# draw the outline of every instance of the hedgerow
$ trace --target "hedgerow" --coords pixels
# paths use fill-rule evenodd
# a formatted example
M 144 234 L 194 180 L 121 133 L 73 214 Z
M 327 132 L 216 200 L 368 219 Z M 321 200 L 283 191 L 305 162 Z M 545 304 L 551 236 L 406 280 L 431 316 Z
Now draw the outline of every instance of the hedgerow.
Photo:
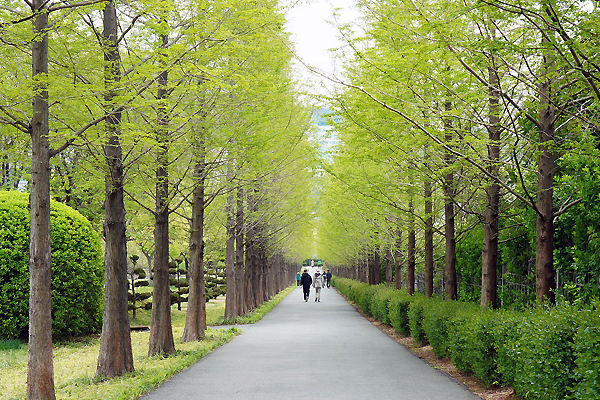
M 574 376 L 576 383 L 573 388 L 570 399 L 582 400 L 589 399 L 596 399 L 600 398 L 600 374 L 598 370 L 600 363 L 600 319 L 598 303 L 592 308 L 584 310 L 580 313 L 578 328 L 573 340 L 573 350 L 576 355 Z
M 98 332 L 101 328 L 102 310 L 103 271 L 102 252 L 99 238 L 89 222 L 81 214 L 65 205 L 51 201 L 52 322 L 53 337 L 62 338 Z M 29 293 L 29 221 L 28 194 L 19 192 L 0 192 L 0 340 L 26 336 L 28 323 Z
M 496 313 L 489 309 L 480 309 L 474 304 L 461 303 L 464 305 L 458 309 L 452 317 L 448 326 L 448 349 L 451 360 L 460 370 L 472 373 L 487 386 L 501 381 L 496 366 L 497 351 L 495 347 L 494 332 L 497 327 Z
M 413 298 L 406 291 L 394 290 L 390 298 L 388 307 L 389 309 L 389 317 L 390 323 L 395 330 L 404 336 L 409 336 L 410 334 L 409 316 L 408 315 L 410 304 Z
M 415 296 L 413 300 L 410 304 L 408 313 L 409 319 L 410 334 L 413 339 L 420 345 L 424 345 L 428 343 L 423 325 L 423 314 L 426 301 L 427 303 L 427 298 L 422 295 L 413 295 Z
M 370 307 L 372 312 L 373 317 L 385 324 L 390 324 L 389 309 L 389 302 L 395 290 L 389 287 L 384 286 L 384 288 L 375 292 L 372 298 L 372 303 Z
M 409 334 L 421 345 L 429 343 L 438 357 L 450 357 L 457 368 L 473 374 L 485 385 L 511 385 L 520 397 L 547 400 L 600 398 L 600 311 L 597 303 L 584 309 L 574 305 L 564 304 L 549 308 L 538 308 L 520 312 L 512 311 L 483 309 L 477 304 L 431 298 L 418 294 L 411 296 L 403 290 L 395 290 L 385 285 L 372 286 L 352 280 L 336 277 L 333 281 L 334 286 L 364 311 L 363 305 L 382 322 L 391 324 L 396 331 L 405 336 Z M 388 318 L 380 316 L 387 303 Z

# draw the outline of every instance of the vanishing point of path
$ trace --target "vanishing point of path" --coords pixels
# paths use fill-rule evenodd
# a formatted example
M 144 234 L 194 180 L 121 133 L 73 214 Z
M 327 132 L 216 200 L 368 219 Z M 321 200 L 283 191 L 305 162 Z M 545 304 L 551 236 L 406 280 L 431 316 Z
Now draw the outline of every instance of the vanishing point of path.
M 303 302 L 301 289 L 297 288 L 257 324 L 242 327 L 243 333 L 210 354 L 193 366 L 179 374 L 142 399 L 149 400 L 242 399 L 246 400 L 331 399 L 384 400 L 473 400 L 479 398 L 451 377 L 433 368 L 382 332 L 363 317 L 333 289 L 324 288 L 320 304 L 314 302 L 314 288 L 309 302 Z

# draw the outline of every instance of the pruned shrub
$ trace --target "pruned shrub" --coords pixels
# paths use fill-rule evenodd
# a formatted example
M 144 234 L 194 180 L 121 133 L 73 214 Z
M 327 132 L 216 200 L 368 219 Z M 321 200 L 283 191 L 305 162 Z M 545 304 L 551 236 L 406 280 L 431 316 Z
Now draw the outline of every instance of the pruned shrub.
M 500 381 L 497 365 L 497 353 L 494 333 L 497 326 L 496 318 L 497 312 L 490 309 L 480 309 L 474 304 L 464 304 L 457 310 L 448 324 L 448 349 L 451 360 L 460 370 L 473 373 L 480 381 L 489 386 Z
M 576 366 L 574 376 L 576 383 L 573 389 L 572 399 L 580 400 L 595 399 L 600 398 L 600 317 L 597 303 L 594 308 L 588 309 L 582 312 L 579 317 L 580 323 L 574 338 L 574 350 L 576 358 L 575 362 Z
M 424 304 L 422 317 L 422 325 L 427 341 L 432 347 L 433 351 L 437 357 L 441 358 L 445 357 L 449 357 L 448 334 L 448 329 L 450 321 L 453 316 L 462 303 L 454 301 L 447 301 L 437 298 L 430 298 Z
M 102 310 L 103 271 L 102 252 L 99 238 L 89 222 L 80 213 L 65 205 L 52 201 L 51 206 L 52 314 L 52 329 L 54 338 L 62 338 L 98 332 L 101 328 Z M 28 323 L 29 281 L 28 263 L 29 259 L 29 221 L 28 194 L 19 192 L 0 192 L 0 338 L 26 337 Z
M 496 316 L 496 325 L 494 335 L 495 348 L 497 353 L 496 356 L 497 370 L 500 376 L 502 383 L 512 385 L 515 380 L 515 376 L 518 372 L 518 350 L 516 345 L 521 334 L 521 327 L 525 319 L 530 317 L 530 314 L 526 314 L 518 311 L 501 311 Z
M 427 344 L 427 340 L 423 326 L 423 312 L 427 299 L 425 296 L 418 294 L 413 294 L 413 301 L 410 303 L 408 315 L 409 315 L 409 319 L 410 335 L 418 344 L 423 345 Z
M 531 312 L 531 318 L 525 318 L 520 328 L 520 336 L 515 344 L 517 359 L 517 367 L 512 384 L 517 392 L 539 400 L 553 400 L 566 399 L 570 388 L 575 385 L 574 373 L 575 367 L 574 338 L 577 331 L 577 321 L 576 316 L 579 312 L 568 306 L 559 306 L 549 310 L 535 310 Z
M 392 326 L 397 332 L 404 336 L 410 336 L 409 311 L 410 304 L 413 298 L 405 290 L 395 290 L 389 300 L 389 319 Z
M 371 310 L 373 317 L 384 324 L 390 324 L 389 313 L 389 302 L 395 291 L 393 288 L 384 285 L 380 285 L 375 293 L 374 293 L 371 306 Z
M 371 303 L 374 295 L 378 287 L 366 284 L 363 284 L 356 287 L 353 287 L 356 298 L 356 303 L 365 314 L 372 317 L 371 307 Z

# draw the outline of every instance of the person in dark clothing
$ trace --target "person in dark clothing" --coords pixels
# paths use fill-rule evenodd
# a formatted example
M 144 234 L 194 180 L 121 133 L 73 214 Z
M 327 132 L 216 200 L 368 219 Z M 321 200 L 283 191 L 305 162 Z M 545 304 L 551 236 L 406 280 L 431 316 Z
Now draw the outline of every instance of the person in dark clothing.
M 325 276 L 326 284 L 327 288 L 330 288 L 331 286 L 331 281 L 332 275 L 330 271 L 328 271 L 324 274 Z
M 312 279 L 310 275 L 308 273 L 306 269 L 302 273 L 300 281 L 301 286 L 302 284 L 304 297 L 305 302 L 307 302 L 309 297 L 310 289 L 310 287 L 312 283 Z

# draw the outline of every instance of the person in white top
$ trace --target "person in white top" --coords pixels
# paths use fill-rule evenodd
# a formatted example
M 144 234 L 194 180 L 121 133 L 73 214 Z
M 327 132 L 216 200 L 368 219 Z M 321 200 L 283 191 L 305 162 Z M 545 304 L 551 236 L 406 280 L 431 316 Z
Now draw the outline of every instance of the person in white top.
M 321 272 L 316 270 L 312 285 L 315 289 L 316 294 L 315 301 L 316 302 L 320 302 L 320 296 L 322 287 L 323 288 L 324 284 L 324 280 Z

